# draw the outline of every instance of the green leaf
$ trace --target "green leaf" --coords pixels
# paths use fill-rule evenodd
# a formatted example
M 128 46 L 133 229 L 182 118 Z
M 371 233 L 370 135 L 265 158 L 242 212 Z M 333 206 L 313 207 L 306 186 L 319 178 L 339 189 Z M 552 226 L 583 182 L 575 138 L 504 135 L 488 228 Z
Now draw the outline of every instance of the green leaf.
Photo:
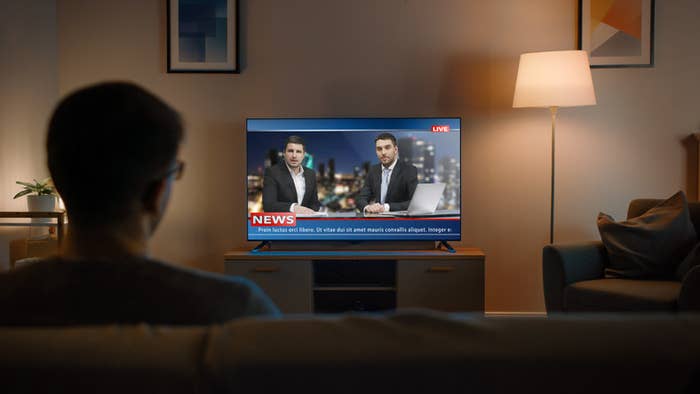
M 26 190 L 21 191 L 14 196 L 13 199 L 16 199 L 25 195 L 32 193 L 32 190 L 24 189 Z
M 54 188 L 50 177 L 41 181 L 41 182 L 34 178 L 33 177 L 34 184 L 26 182 L 16 181 L 16 183 L 23 186 L 24 190 L 17 194 L 14 198 L 15 198 L 32 193 L 36 193 L 38 195 L 56 195 L 55 188 Z

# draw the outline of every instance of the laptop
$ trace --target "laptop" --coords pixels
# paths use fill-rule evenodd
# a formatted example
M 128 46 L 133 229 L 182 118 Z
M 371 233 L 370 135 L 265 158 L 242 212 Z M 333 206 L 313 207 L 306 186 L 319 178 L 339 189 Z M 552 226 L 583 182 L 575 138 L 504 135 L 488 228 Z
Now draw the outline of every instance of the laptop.
M 409 205 L 408 210 L 402 211 L 392 211 L 379 213 L 382 215 L 397 216 L 421 216 L 434 214 L 445 189 L 445 183 L 418 183 Z

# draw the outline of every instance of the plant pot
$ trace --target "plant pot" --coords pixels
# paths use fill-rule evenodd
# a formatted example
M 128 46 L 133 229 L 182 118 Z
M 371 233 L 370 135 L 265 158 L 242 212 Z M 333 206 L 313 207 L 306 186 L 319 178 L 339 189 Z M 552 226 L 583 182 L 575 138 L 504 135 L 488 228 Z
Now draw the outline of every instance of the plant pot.
M 33 212 L 50 212 L 55 210 L 56 206 L 56 196 L 52 195 L 29 195 L 27 198 L 28 211 Z M 39 239 L 48 239 L 50 235 L 49 228 L 48 226 L 34 227 L 33 225 L 30 229 L 30 234 L 29 238 L 34 240 Z M 56 220 L 55 219 L 49 218 L 32 218 L 31 223 L 50 223 Z
M 28 211 L 33 212 L 49 212 L 55 210 L 56 202 L 56 197 L 53 195 L 28 195 L 27 198 Z

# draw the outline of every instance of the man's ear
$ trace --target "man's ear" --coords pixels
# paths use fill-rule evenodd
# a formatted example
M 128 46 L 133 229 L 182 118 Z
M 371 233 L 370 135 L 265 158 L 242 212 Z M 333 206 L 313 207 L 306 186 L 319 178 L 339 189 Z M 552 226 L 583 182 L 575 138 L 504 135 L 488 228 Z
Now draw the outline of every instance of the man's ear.
M 146 189 L 142 197 L 142 201 L 143 207 L 146 212 L 152 213 L 157 215 L 161 215 L 162 206 L 161 201 L 166 191 L 168 181 L 166 177 L 162 179 L 157 181 L 152 182 Z

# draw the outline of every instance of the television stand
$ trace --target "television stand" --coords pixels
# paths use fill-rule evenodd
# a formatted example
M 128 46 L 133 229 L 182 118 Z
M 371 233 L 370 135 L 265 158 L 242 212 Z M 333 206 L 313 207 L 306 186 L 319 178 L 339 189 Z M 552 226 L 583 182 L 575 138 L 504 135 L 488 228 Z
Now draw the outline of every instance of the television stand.
M 453 253 L 443 249 L 436 249 L 434 242 L 429 250 L 281 250 L 275 241 L 274 247 L 254 252 L 247 250 L 234 250 L 224 254 L 226 274 L 245 277 L 257 283 L 285 313 L 333 313 L 349 311 L 380 311 L 404 308 L 429 308 L 444 311 L 484 311 L 484 253 L 476 248 L 455 248 Z
M 269 246 L 267 247 L 271 248 L 271 241 L 263 241 L 250 251 L 252 252 L 250 253 L 256 253 L 262 251 L 262 250 L 265 246 Z
M 439 241 L 438 248 L 441 246 L 444 246 L 450 254 L 451 253 L 456 253 L 456 250 L 446 241 Z

